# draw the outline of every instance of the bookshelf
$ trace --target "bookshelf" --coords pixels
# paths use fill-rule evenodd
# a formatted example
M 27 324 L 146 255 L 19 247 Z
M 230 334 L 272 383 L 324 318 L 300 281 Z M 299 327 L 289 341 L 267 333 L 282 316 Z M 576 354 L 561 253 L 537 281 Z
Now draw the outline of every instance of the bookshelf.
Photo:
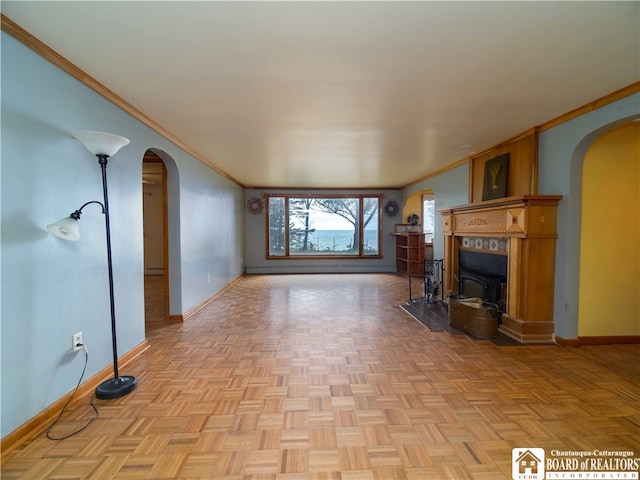
M 398 224 L 395 228 L 394 236 L 396 241 L 396 264 L 397 272 L 406 275 L 411 275 L 424 276 L 425 245 L 425 235 L 421 231 L 421 225 L 416 225 Z

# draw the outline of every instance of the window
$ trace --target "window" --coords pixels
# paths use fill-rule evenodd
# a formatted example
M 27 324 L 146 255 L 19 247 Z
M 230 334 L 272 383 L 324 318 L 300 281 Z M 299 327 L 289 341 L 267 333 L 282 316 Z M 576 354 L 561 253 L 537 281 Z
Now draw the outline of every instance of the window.
M 267 203 L 268 258 L 313 257 L 338 257 L 363 258 L 380 257 L 380 236 L 380 197 L 363 195 L 339 196 L 308 196 L 270 195 L 266 197 Z
M 422 216 L 423 220 L 423 233 L 425 233 L 425 243 L 432 243 L 434 238 L 435 230 L 435 201 L 432 195 L 425 195 L 422 197 L 423 205 L 423 212 Z

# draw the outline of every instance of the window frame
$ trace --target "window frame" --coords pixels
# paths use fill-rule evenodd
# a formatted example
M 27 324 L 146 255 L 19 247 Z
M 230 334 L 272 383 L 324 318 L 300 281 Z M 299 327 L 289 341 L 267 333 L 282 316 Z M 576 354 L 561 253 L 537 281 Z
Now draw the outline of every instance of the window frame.
M 315 193 L 311 194 L 289 193 L 270 193 L 264 195 L 266 216 L 265 227 L 265 254 L 267 260 L 299 260 L 303 259 L 324 260 L 350 259 L 357 260 L 378 259 L 383 258 L 382 251 L 382 233 L 383 229 L 382 202 L 383 194 L 327 194 Z M 289 199 L 315 199 L 359 199 L 359 206 L 359 229 L 361 233 L 358 239 L 358 254 L 353 254 L 291 254 L 289 230 L 290 220 Z M 270 255 L 270 204 L 272 198 L 284 198 L 284 255 Z M 377 213 L 377 221 L 378 253 L 374 255 L 364 253 L 364 199 L 378 199 Z
M 425 234 L 425 243 L 433 243 L 435 236 L 435 231 L 436 227 L 435 222 L 436 218 L 435 201 L 435 196 L 432 194 L 424 194 L 421 196 L 422 224 L 422 233 Z M 433 216 L 430 222 L 430 226 L 427 222 L 428 215 L 425 211 L 425 204 L 426 200 L 433 203 Z M 428 227 L 431 227 L 431 230 L 428 230 Z M 431 241 L 427 241 L 428 237 Z

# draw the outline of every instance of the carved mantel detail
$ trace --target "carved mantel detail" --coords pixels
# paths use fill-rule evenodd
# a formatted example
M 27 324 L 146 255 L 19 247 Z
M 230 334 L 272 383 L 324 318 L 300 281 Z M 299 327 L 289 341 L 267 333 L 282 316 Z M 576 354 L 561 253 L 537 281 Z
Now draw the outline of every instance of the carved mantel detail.
M 482 225 L 488 225 L 488 221 L 482 218 L 475 218 L 469 221 L 469 225 L 475 225 L 473 226 Z
M 443 217 L 443 231 L 445 238 L 445 289 L 450 294 L 457 294 L 458 252 L 461 247 L 459 238 L 468 235 L 479 237 L 503 237 L 509 239 L 508 260 L 507 311 L 502 314 L 501 332 L 523 343 L 541 343 L 552 342 L 554 333 L 553 308 L 557 206 L 562 197 L 557 195 L 524 195 L 459 206 L 440 210 Z

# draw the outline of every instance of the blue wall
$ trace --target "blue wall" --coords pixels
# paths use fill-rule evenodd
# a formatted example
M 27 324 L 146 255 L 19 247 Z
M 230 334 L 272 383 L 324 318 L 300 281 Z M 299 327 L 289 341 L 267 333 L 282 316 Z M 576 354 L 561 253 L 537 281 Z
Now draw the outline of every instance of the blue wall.
M 110 321 L 104 219 L 98 206 L 91 205 L 85 208 L 80 225 L 81 240 L 69 243 L 49 235 L 44 226 L 68 215 L 89 200 L 102 200 L 101 172 L 96 159 L 69 134 L 75 130 L 99 130 L 126 136 L 132 142 L 111 158 L 108 167 L 114 273 L 114 280 L 119 354 L 124 354 L 145 340 L 142 208 L 142 161 L 145 150 L 152 148 L 165 159 L 169 172 L 169 210 L 171 285 L 171 314 L 183 313 L 204 301 L 242 273 L 244 233 L 243 189 L 201 163 L 99 95 L 67 75 L 3 32 L 1 42 L 2 91 L 1 200 L 1 397 L 2 415 L 1 436 L 5 436 L 73 389 L 82 369 L 84 354 L 70 352 L 72 334 L 81 330 L 90 355 L 85 379 L 111 364 Z

